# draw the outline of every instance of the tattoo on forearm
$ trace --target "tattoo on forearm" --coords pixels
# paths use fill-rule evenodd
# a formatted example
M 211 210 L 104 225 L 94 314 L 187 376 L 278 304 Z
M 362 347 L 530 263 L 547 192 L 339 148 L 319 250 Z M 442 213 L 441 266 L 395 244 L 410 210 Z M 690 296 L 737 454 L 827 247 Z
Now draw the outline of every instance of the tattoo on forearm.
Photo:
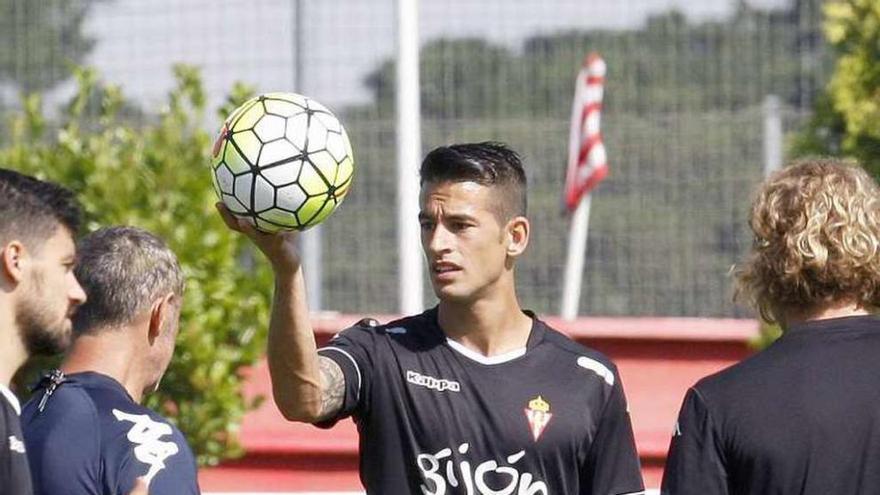
M 344 400 L 345 386 L 345 380 L 344 375 L 339 365 L 331 359 L 321 356 L 319 358 L 319 368 L 322 382 L 321 415 L 321 419 L 327 419 L 333 416 L 341 409 Z

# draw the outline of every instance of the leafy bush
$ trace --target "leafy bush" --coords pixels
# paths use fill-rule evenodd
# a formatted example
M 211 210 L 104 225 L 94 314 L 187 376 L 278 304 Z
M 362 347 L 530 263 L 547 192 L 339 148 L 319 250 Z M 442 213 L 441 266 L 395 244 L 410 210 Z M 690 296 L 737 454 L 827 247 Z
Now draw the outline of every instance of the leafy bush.
M 864 167 L 876 176 L 880 176 L 880 67 L 880 3 L 876 0 L 839 0 L 825 3 L 825 36 L 837 56 L 835 68 L 825 94 L 817 102 L 812 122 L 795 139 L 793 149 L 795 155 L 823 154 L 856 158 Z
M 227 230 L 215 211 L 208 163 L 212 137 L 203 128 L 205 97 L 197 70 L 180 65 L 174 68 L 177 84 L 156 116 L 131 110 L 117 87 L 99 85 L 95 72 L 81 68 L 74 72 L 80 88 L 56 122 L 49 122 L 42 112 L 39 96 L 27 96 L 21 113 L 11 118 L 7 143 L 0 148 L 0 164 L 64 184 L 78 192 L 87 216 L 86 231 L 107 225 L 125 224 L 142 227 L 164 238 L 179 257 L 188 279 L 176 352 L 159 392 L 148 397 L 147 405 L 171 417 L 185 434 L 202 464 L 211 464 L 242 453 L 235 436 L 243 415 L 254 405 L 242 399 L 240 370 L 260 358 L 267 329 L 269 276 L 264 264 L 253 264 L 253 255 L 244 238 Z M 244 86 L 236 86 L 222 113 L 243 101 L 250 93 Z

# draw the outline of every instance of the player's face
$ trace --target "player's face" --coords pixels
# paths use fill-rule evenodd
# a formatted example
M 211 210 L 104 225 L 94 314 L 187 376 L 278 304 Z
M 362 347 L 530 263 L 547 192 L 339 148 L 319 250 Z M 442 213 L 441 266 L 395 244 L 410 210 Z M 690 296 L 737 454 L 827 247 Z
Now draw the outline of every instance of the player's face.
M 435 294 L 442 300 L 455 301 L 474 301 L 487 295 L 509 269 L 506 226 L 501 224 L 492 206 L 498 201 L 496 190 L 473 182 L 424 183 L 421 194 L 419 219 L 421 228 L 421 240 Z
M 64 350 L 71 341 L 71 317 L 76 307 L 85 301 L 86 295 L 76 279 L 73 270 L 75 262 L 75 245 L 69 230 L 60 226 L 54 234 L 41 248 L 30 251 L 29 261 L 21 282 L 21 296 L 16 303 L 16 320 L 22 337 L 29 354 L 53 354 Z

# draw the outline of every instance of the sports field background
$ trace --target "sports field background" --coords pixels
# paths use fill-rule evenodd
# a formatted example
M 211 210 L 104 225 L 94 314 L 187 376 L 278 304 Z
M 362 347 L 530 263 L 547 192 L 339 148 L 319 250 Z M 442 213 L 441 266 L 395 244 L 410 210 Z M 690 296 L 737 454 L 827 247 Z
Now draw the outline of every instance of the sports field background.
M 744 220 L 751 189 L 763 174 L 764 125 L 768 96 L 775 95 L 779 104 L 774 114 L 787 132 L 803 122 L 827 74 L 828 60 L 820 33 L 820 0 L 645 0 L 622 2 L 607 0 L 433 0 L 421 2 L 423 148 L 453 141 L 505 140 L 522 153 L 527 162 L 534 240 L 518 274 L 523 304 L 541 313 L 557 312 L 568 228 L 560 203 L 574 77 L 585 54 L 600 50 L 609 65 L 603 126 L 612 174 L 595 192 L 580 308 L 582 314 L 620 316 L 749 316 L 730 302 L 728 270 L 751 243 Z M 249 83 L 259 91 L 295 90 L 317 98 L 339 114 L 351 135 L 358 167 L 356 182 L 348 201 L 323 228 L 322 309 L 350 313 L 390 313 L 397 310 L 395 197 L 394 92 L 395 1 L 389 0 L 152 1 L 116 0 L 59 2 L 65 15 L 42 16 L 39 2 L 0 0 L 0 5 L 27 5 L 26 14 L 0 17 L 0 29 L 7 37 L 0 49 L 0 113 L 16 106 L 21 90 L 44 92 L 56 104 L 71 92 L 68 59 L 95 66 L 107 82 L 120 84 L 148 118 L 172 84 L 171 64 L 184 61 L 201 67 L 212 106 L 219 104 L 235 80 Z M 212 118 L 205 124 L 214 129 L 220 120 Z
M 560 210 L 574 78 L 588 52 L 600 51 L 608 66 L 602 129 L 609 157 L 610 177 L 595 190 L 580 307 L 582 316 L 691 316 L 721 318 L 754 316 L 731 303 L 729 270 L 752 243 L 745 220 L 751 191 L 765 172 L 765 147 L 786 149 L 792 133 L 805 122 L 830 71 L 830 56 L 821 34 L 821 0 L 424 0 L 420 1 L 422 143 L 424 150 L 453 141 L 503 140 L 522 153 L 527 165 L 533 238 L 518 275 L 521 304 L 545 316 L 558 313 L 569 223 Z M 182 62 L 200 67 L 211 109 L 221 104 L 236 80 L 252 85 L 256 91 L 296 91 L 315 98 L 337 112 L 350 134 L 357 165 L 355 184 L 345 204 L 322 226 L 321 309 L 351 315 L 388 315 L 398 312 L 394 86 L 395 0 L 150 0 L 0 0 L 0 145 L 5 138 L 5 117 L 19 108 L 22 93 L 43 93 L 50 118 L 75 89 L 70 77 L 72 63 L 94 66 L 105 82 L 118 84 L 130 99 L 129 118 L 154 119 L 174 82 L 171 65 Z M 780 122 L 782 135 L 764 132 L 767 123 Z M 204 124 L 213 131 L 221 121 L 213 112 Z

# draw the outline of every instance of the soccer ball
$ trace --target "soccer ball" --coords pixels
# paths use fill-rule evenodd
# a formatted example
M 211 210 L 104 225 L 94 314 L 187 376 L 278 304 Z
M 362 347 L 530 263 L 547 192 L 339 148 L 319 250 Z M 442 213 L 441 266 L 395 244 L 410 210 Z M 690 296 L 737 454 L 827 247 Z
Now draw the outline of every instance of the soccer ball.
M 325 220 L 343 200 L 350 189 L 354 172 L 352 149 L 346 133 L 339 121 L 327 108 L 310 98 L 292 93 L 267 93 L 251 99 L 233 111 L 221 128 L 212 150 L 213 185 L 218 197 L 233 214 L 249 219 L 260 231 L 304 230 Z

